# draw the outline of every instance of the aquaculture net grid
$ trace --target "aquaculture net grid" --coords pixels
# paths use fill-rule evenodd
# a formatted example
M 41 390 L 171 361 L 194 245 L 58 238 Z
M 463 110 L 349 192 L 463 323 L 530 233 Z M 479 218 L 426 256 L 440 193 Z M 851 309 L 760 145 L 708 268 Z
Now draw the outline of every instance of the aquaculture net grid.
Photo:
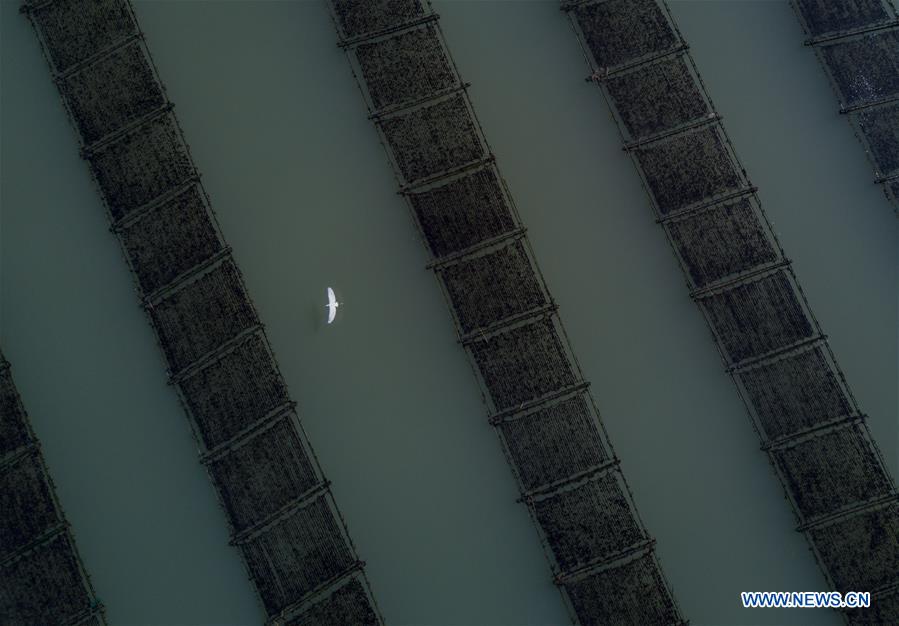
M 253 304 L 218 225 L 186 143 L 128 0 L 52 0 L 27 2 L 23 7 L 35 30 L 90 169 L 135 280 L 135 286 L 168 363 L 170 377 L 181 399 L 204 463 L 230 525 L 233 544 L 237 545 L 271 623 L 284 623 L 301 614 L 318 615 L 321 624 L 345 614 L 365 615 L 366 624 L 382 623 L 365 574 L 300 422 Z M 354 594 L 340 590 L 352 580 Z
M 792 0 L 791 4 L 808 37 L 805 43 L 812 47 L 840 103 L 840 112 L 847 115 L 874 169 L 874 180 L 884 184 L 884 192 L 899 218 L 899 198 L 890 190 L 899 180 L 899 22 L 894 4 L 889 0 Z
M 105 608 L 95 593 L 88 574 L 77 550 L 74 537 L 56 495 L 55 488 L 43 459 L 40 448 L 13 380 L 9 364 L 0 352 L 0 615 L 8 624 L 106 624 Z
M 645 625 L 681 622 L 680 614 L 635 507 L 555 309 L 514 206 L 445 43 L 436 14 L 427 3 L 388 0 L 332 0 L 331 5 L 335 26 L 412 216 L 433 259 L 431 263 L 452 312 L 460 339 L 468 354 L 490 415 L 546 552 L 555 579 L 576 622 Z M 634 563 L 640 563 L 641 574 L 634 575 Z
M 708 321 L 727 369 L 732 374 L 754 425 L 812 551 L 831 586 L 839 591 L 869 589 L 887 604 L 899 589 L 899 520 L 896 489 L 838 365 L 740 163 L 665 3 L 657 0 L 608 0 L 563 3 L 585 55 L 594 82 L 601 87 L 629 152 L 691 288 L 691 294 Z M 647 80 L 664 83 L 666 73 L 675 86 L 669 100 L 664 90 L 643 87 Z M 654 123 L 640 125 L 632 120 L 648 112 Z M 695 81 L 692 89 L 681 85 L 687 74 Z

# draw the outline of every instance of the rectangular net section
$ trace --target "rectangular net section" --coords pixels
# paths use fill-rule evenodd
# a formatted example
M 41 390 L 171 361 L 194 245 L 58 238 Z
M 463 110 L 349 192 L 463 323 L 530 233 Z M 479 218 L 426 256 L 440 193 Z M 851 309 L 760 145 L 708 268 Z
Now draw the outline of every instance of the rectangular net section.
M 609 79 L 606 86 L 621 120 L 633 142 L 672 129 L 689 122 L 706 118 L 711 110 L 694 76 L 686 63 L 684 55 L 641 66 L 636 69 Z
M 295 618 L 287 621 L 286 626 L 369 626 L 380 623 L 372 606 L 371 601 L 365 589 L 358 579 L 353 577 L 334 591 L 325 599 L 315 604 Z
M 799 300 L 796 289 L 784 270 L 747 283 L 740 284 L 700 301 L 731 362 L 736 363 L 789 345 L 812 336 L 814 329 Z
M 811 530 L 808 534 L 817 549 L 826 570 L 830 575 L 837 590 L 842 591 L 872 590 L 892 582 L 899 570 L 899 503 L 894 502 L 885 507 L 864 512 L 826 527 Z
M 456 76 L 443 50 L 436 29 L 433 25 L 402 32 L 392 37 L 358 45 L 354 50 L 365 81 L 373 109 L 377 110 L 402 104 L 427 97 L 457 84 Z
M 469 348 L 495 406 L 499 410 L 514 407 L 574 384 L 575 376 L 552 320 L 547 319 L 520 326 L 485 339 L 474 341 Z
M 463 334 L 535 309 L 548 303 L 548 298 L 545 292 L 522 242 L 518 240 L 491 252 L 462 259 L 441 269 L 438 274 L 445 287 Z
M 318 479 L 300 440 L 290 421 L 282 418 L 276 425 L 255 436 L 247 442 L 210 463 L 209 469 L 218 487 L 226 510 L 231 518 L 235 532 L 239 532 L 267 518 L 286 505 L 292 502 L 315 485 Z
M 317 587 L 346 570 L 355 562 L 326 498 L 321 497 L 242 546 L 244 555 L 268 614 L 273 615 L 290 605 L 303 599 Z
M 214 225 L 201 188 L 197 185 L 192 185 L 183 192 L 156 208 L 144 214 L 137 220 L 120 230 L 119 236 L 143 292 L 149 294 L 171 283 L 175 278 L 223 250 L 223 245 Z
M 0 354 L 0 457 L 30 443 L 31 439 L 26 420 L 26 416 L 17 391 L 14 385 L 9 367 L 3 367 L 4 359 Z
M 821 347 L 817 346 L 811 350 L 795 353 L 782 358 L 739 373 L 738 378 L 746 392 L 746 398 L 753 409 L 768 439 L 783 437 L 805 430 L 820 423 L 848 415 L 854 411 L 833 367 Z
M 499 428 L 522 484 L 522 488 L 527 491 L 562 480 L 595 467 L 607 459 L 607 454 L 603 447 L 596 421 L 590 408 L 588 397 L 582 393 L 522 417 L 500 423 Z
M 857 113 L 855 121 L 862 135 L 872 161 L 876 168 L 879 177 L 887 177 L 899 174 L 899 103 L 893 103 L 884 106 L 866 109 Z
M 776 261 L 780 256 L 760 217 L 748 199 L 741 199 L 736 202 L 720 204 L 709 210 L 704 210 L 667 222 L 665 226 L 691 280 L 696 288 L 702 288 L 722 279 L 747 271 L 757 266 Z
M 863 27 L 874 25 L 888 20 L 890 16 L 884 5 L 884 0 L 794 0 L 797 7 L 805 23 L 809 35 L 816 37 L 826 34 L 844 32 Z
M 899 624 L 899 594 L 895 591 L 890 595 L 885 595 L 873 593 L 871 599 L 871 606 L 867 608 L 854 609 L 847 612 L 850 626 L 886 626 Z
M 573 9 L 574 16 L 598 67 L 611 68 L 629 63 L 646 56 L 670 50 L 678 44 L 678 38 L 659 5 L 653 0 L 610 0 L 580 5 Z
M 780 469 L 803 517 L 807 519 L 835 511 L 851 504 L 888 494 L 892 485 L 875 455 L 871 443 L 857 426 L 832 431 L 801 442 L 791 447 L 772 451 L 772 457 Z
M 534 502 L 533 509 L 537 520 L 561 570 L 567 572 L 623 551 L 646 538 L 634 515 L 616 472 L 610 472 L 587 481 L 576 487 L 555 493 L 550 497 Z
M 823 45 L 819 48 L 822 60 L 827 67 L 845 108 L 874 103 L 899 93 L 899 30 L 888 30 L 868 34 L 849 40 Z
M 717 124 L 676 135 L 669 139 L 642 147 L 634 151 L 649 190 L 654 198 L 659 211 L 663 215 L 712 199 L 716 196 L 737 191 L 742 187 L 742 181 L 735 163 L 725 146 Z
M 601 571 L 564 585 L 573 609 L 582 624 L 594 626 L 613 624 L 617 626 L 670 626 L 681 621 L 657 562 L 651 553 L 619 566 Z
M 136 34 L 138 29 L 126 0 L 97 0 L 90 2 L 79 0 L 56 0 L 29 10 L 31 18 L 39 29 L 48 58 L 55 71 L 62 72 L 100 51 Z
M 398 167 L 407 183 L 412 183 L 478 161 L 486 156 L 485 149 L 461 93 L 448 99 L 429 104 L 380 122 L 380 126 Z
M 737 382 L 747 389 L 747 404 L 751 403 L 768 438 L 793 434 L 813 424 L 856 413 L 830 354 L 817 350 L 825 341 L 811 341 L 819 332 L 790 270 L 774 271 L 758 259 L 772 257 L 744 240 L 759 242 L 763 234 L 775 250 L 774 263 L 780 258 L 776 243 L 759 210 L 760 230 L 737 215 L 724 233 L 715 232 L 713 224 L 676 224 L 668 232 L 690 278 L 711 288 L 717 281 L 757 269 L 761 271 L 710 293 L 694 294 L 714 331 L 725 360 L 744 369 L 752 358 L 759 357 L 752 370 L 736 373 Z M 751 188 L 718 120 L 654 141 L 625 146 L 631 153 L 664 224 L 720 202 L 747 196 Z M 656 26 L 669 18 L 662 1 L 634 2 L 611 0 L 579 4 L 570 10 L 575 29 L 599 65 L 597 80 L 603 87 L 624 135 L 629 131 L 628 107 L 637 118 L 641 104 L 613 94 L 620 73 L 605 71 L 616 64 L 653 59 L 641 45 L 643 38 L 665 29 Z M 840 590 L 876 589 L 879 585 L 896 585 L 899 521 L 895 505 L 890 512 L 867 513 L 828 527 L 817 526 L 808 531 L 812 543 L 818 546 L 823 570 L 831 572 Z M 846 108 L 891 100 L 899 91 L 899 34 L 894 30 L 854 36 L 848 41 L 821 44 L 820 52 Z M 805 447 L 789 460 L 794 489 L 805 489 L 801 506 L 808 512 L 831 511 L 858 496 L 861 483 L 870 481 L 878 494 L 884 472 L 868 464 L 877 451 L 868 439 L 858 439 L 859 450 L 817 451 L 805 458 Z M 603 588 L 595 598 L 568 591 L 579 615 L 586 606 L 587 624 L 668 624 L 678 619 L 670 614 L 632 616 L 634 605 L 622 603 L 622 615 L 608 613 L 603 603 L 637 594 Z M 632 24 L 619 48 L 635 47 L 637 51 L 617 59 L 610 55 L 608 43 L 620 30 L 608 24 L 615 21 Z M 838 454 L 835 464 L 844 469 L 821 478 L 815 474 L 824 471 L 819 455 Z M 877 134 L 882 137 L 887 163 L 893 151 L 889 131 Z M 628 20 L 628 15 L 644 5 L 647 18 Z M 845 484 L 831 487 L 831 494 L 821 485 L 838 476 Z M 717 237 L 734 237 L 731 242 L 718 244 Z M 679 95 L 672 95 L 672 106 L 679 104 Z M 678 35 L 670 37 L 674 50 Z M 660 89 L 660 98 L 670 97 Z
M 102 622 L 99 614 L 94 614 L 85 618 L 84 620 L 77 622 L 76 626 L 103 626 L 105 622 Z
M 424 191 L 407 194 L 426 241 L 433 255 L 438 258 L 467 248 L 512 230 L 515 223 L 501 186 L 497 173 L 493 167 L 471 172 L 451 181 Z
M 211 449 L 229 440 L 276 408 L 286 404 L 289 399 L 285 385 L 261 334 L 253 334 L 233 350 L 179 383 L 181 391 L 205 448 Z
M 162 88 L 156 78 L 142 41 L 138 40 L 133 43 L 124 46 L 68 76 L 59 83 L 59 88 L 67 103 L 75 124 L 81 134 L 84 143 L 88 145 L 162 107 L 166 102 Z
M 231 258 L 200 269 L 225 243 L 210 235 L 211 213 L 201 194 L 188 198 L 197 174 L 175 117 L 171 111 L 145 45 L 135 39 L 141 35 L 127 0 L 92 0 L 88 3 L 66 0 L 29 3 L 28 14 L 56 71 L 64 67 L 67 74 L 55 77 L 62 97 L 69 107 L 73 125 L 83 134 L 83 155 L 88 161 L 114 225 L 120 234 L 141 287 L 155 292 L 146 306 L 173 375 L 205 358 L 213 359 L 258 328 L 258 320 Z M 252 577 L 272 594 L 294 601 L 293 590 L 318 569 L 343 568 L 350 550 L 349 539 L 335 531 L 340 548 L 326 552 L 307 540 L 317 530 L 290 529 L 290 524 L 303 523 L 308 512 L 279 523 L 263 537 L 251 536 L 248 552 L 263 555 L 253 563 Z M 271 361 L 257 373 L 266 380 L 240 381 L 234 392 L 201 386 L 225 384 L 224 377 L 248 373 L 231 370 L 220 378 L 196 379 L 192 393 L 197 427 L 205 441 L 226 441 L 249 420 L 284 387 Z M 299 482 L 302 472 L 293 465 L 289 454 L 304 455 L 307 447 L 285 438 L 259 452 L 270 478 L 259 490 L 272 499 L 283 498 L 282 484 Z M 230 505 L 244 525 L 251 519 L 243 500 L 231 493 Z M 29 623 L 71 623 L 73 619 L 27 619 Z M 190 278 L 171 285 L 187 269 L 197 269 Z M 235 476 L 250 465 L 242 460 L 240 468 L 228 467 Z M 294 559 L 295 571 L 277 570 Z M 131 218 L 148 218 L 143 223 L 122 221 Z M 234 458 L 253 453 L 241 448 Z M 368 11 L 374 3 L 356 3 Z M 244 392 L 252 394 L 231 405 Z M 277 447 L 295 444 L 295 451 Z M 271 579 L 276 569 L 282 578 Z M 162 287 L 173 287 L 160 296 Z
M 425 16 L 424 7 L 420 0 L 330 0 L 338 26 L 344 38 L 353 38 L 400 26 Z
M 187 148 L 183 143 L 174 116 L 167 114 L 149 121 L 88 156 L 95 177 L 103 194 L 113 220 L 120 219 L 135 209 L 187 182 L 195 173 Z
M 229 260 L 180 288 L 150 309 L 151 317 L 159 335 L 160 342 L 173 371 L 177 372 L 258 322 L 233 263 Z
M 891 180 L 885 183 L 885 194 L 890 201 L 899 209 L 899 178 Z
M 36 454 L 29 454 L 12 465 L 0 470 L 0 560 L 38 538 L 43 533 L 62 521 L 55 504 L 41 461 Z
M 78 615 L 90 609 L 92 601 L 86 587 L 76 558 L 74 545 L 66 533 L 62 533 L 26 552 L 22 557 L 0 567 L 0 607 L 6 624 L 65 624 Z

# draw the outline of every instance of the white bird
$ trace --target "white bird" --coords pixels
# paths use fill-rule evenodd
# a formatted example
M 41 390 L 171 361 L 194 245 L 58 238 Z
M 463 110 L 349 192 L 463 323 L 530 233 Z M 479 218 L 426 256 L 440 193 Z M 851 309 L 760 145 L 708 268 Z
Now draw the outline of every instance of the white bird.
M 327 291 L 328 303 L 325 308 L 328 308 L 328 318 L 327 323 L 330 324 L 335 320 L 337 309 L 340 303 L 336 299 L 335 293 L 331 287 L 327 287 Z

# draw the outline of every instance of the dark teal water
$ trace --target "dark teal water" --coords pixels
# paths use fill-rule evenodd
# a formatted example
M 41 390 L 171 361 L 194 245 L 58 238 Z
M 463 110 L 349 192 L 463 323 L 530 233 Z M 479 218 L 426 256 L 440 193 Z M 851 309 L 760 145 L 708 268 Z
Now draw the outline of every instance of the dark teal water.
M 565 614 L 493 433 L 426 259 L 342 54 L 323 2 L 147 2 L 135 7 L 220 219 L 261 313 L 288 383 L 368 570 L 385 616 L 391 624 L 551 624 L 564 622 Z M 740 590 L 816 590 L 825 588 L 751 428 L 650 208 L 598 91 L 583 81 L 586 70 L 570 28 L 554 2 L 435 2 L 449 44 L 509 184 L 637 500 L 685 614 L 697 625 L 838 623 L 821 612 L 744 611 L 738 606 Z M 32 33 L 12 0 L 1 1 L 0 18 L 0 334 L 88 568 L 113 624 L 243 624 L 259 622 L 262 614 L 235 552 L 227 546 L 226 528 L 151 334 Z M 671 6 L 705 80 L 789 256 L 895 476 L 899 470 L 897 430 L 897 226 L 865 160 L 786 2 L 683 2 Z M 324 289 L 338 287 L 346 304 L 339 325 L 323 328 Z

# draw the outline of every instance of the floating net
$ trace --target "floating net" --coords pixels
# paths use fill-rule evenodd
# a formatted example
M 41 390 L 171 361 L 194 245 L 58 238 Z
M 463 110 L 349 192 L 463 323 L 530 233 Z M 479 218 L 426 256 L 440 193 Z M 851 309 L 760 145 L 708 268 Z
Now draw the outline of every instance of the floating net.
M 829 525 L 813 529 L 808 533 L 833 582 L 838 591 L 874 590 L 892 583 L 899 571 L 899 503 L 894 502 L 884 507 L 864 512 Z
M 200 188 L 194 184 L 175 197 L 159 206 L 142 214 L 140 218 L 121 228 L 119 234 L 126 254 L 143 292 L 149 294 L 170 283 L 182 274 L 206 261 L 223 250 L 223 245 L 217 233 Z
M 820 436 L 805 440 L 786 448 L 773 450 L 772 455 L 795 496 L 797 506 L 806 519 L 833 512 L 854 503 L 887 495 L 890 491 L 890 482 L 869 441 L 860 429 L 854 426 L 828 432 Z
M 97 609 L 94 599 L 86 586 L 73 543 L 66 533 L 61 533 L 34 547 L 13 561 L 0 567 L 0 607 L 4 612 L 4 622 L 11 624 L 62 624 Z M 97 614 L 97 623 L 103 623 Z
M 236 538 L 240 536 L 247 568 L 273 619 L 278 611 L 303 606 L 322 579 L 351 575 L 357 561 L 335 506 L 308 502 L 308 498 L 328 496 L 328 489 L 290 406 L 289 398 L 256 313 L 222 237 L 183 138 L 128 2 L 97 0 L 88 3 L 58 0 L 25 8 L 46 51 L 62 97 L 123 248 L 203 452 Z M 354 27 L 365 27 L 365 20 L 357 20 Z
M 53 70 L 63 72 L 99 51 L 110 47 L 136 34 L 136 27 L 128 2 L 124 0 L 96 0 L 89 2 L 77 0 L 58 0 L 47 3 L 33 2 L 37 7 L 29 9 L 30 18 L 36 26 Z
M 303 445 L 289 421 L 282 419 L 273 426 L 234 449 L 232 453 L 221 456 L 209 464 L 209 471 L 218 486 L 226 510 L 231 518 L 235 532 L 240 532 L 266 519 L 283 507 L 295 501 L 298 495 L 312 488 L 320 481 L 304 449 Z
M 286 404 L 289 400 L 285 384 L 277 370 L 263 337 L 259 334 L 251 334 L 246 341 L 241 343 L 233 350 L 179 383 L 181 392 L 204 447 L 211 449 L 230 440 L 277 408 Z
M 470 164 L 486 157 L 485 151 L 462 95 L 456 95 L 448 99 L 425 105 L 420 108 L 381 121 L 380 126 L 402 175 L 406 181 L 410 183 Z
M 30 435 L 26 423 L 26 415 L 22 407 L 18 393 L 15 387 L 8 367 L 4 365 L 3 357 L 0 355 L 0 457 L 30 443 Z
M 54 624 L 83 623 L 90 620 L 98 626 L 105 624 L 102 607 L 95 597 L 55 494 L 53 485 L 28 422 L 28 418 L 14 384 L 9 366 L 0 353 L 0 461 L 4 461 L 0 469 L 0 615 L 5 624 Z
M 787 355 L 780 359 L 739 372 L 737 376 L 746 392 L 746 396 L 767 438 L 774 439 L 792 435 L 807 430 L 825 422 L 849 415 L 854 410 L 841 385 L 837 374 L 820 345 L 810 350 Z
M 621 552 L 646 538 L 640 525 L 635 518 L 629 502 L 615 472 L 609 472 L 587 481 L 571 489 L 562 490 L 548 498 L 534 502 L 534 512 L 546 540 L 562 571 L 570 571 L 604 559 Z
M 101 626 L 105 623 L 100 620 L 100 618 L 98 615 L 94 614 L 89 616 L 85 619 L 79 622 L 74 626 Z
M 639 140 L 672 128 L 708 117 L 710 110 L 707 101 L 698 86 L 684 58 L 679 56 L 640 66 L 631 71 L 617 75 L 607 81 L 607 89 L 620 113 L 621 120 L 632 140 Z
M 117 49 L 109 55 L 62 79 L 59 87 L 72 115 L 74 121 L 86 143 L 92 143 L 158 109 L 166 103 L 161 86 L 155 79 L 152 67 L 143 47 L 138 41 Z
M 887 182 L 885 185 L 885 192 L 889 200 L 899 209 L 899 178 Z
M 573 582 L 563 584 L 577 615 L 590 616 L 590 620 L 581 623 L 592 626 L 614 624 L 618 626 L 668 626 L 681 622 L 680 617 L 661 575 L 659 567 L 652 555 L 648 554 L 619 566 L 600 571 Z M 635 595 L 641 598 L 641 602 L 632 602 Z
M 854 609 L 847 611 L 850 626 L 882 626 L 894 624 L 899 624 L 899 592 L 895 590 L 889 595 L 873 593 L 871 607 L 860 609 Z
M 608 453 L 603 448 L 596 421 L 591 411 L 589 398 L 580 394 L 516 419 L 501 422 L 499 426 L 503 439 L 525 490 L 532 490 L 541 486 L 548 485 L 591 469 L 608 460 Z
M 393 37 L 359 45 L 356 49 L 356 54 L 374 109 L 380 109 L 398 105 L 419 99 L 457 84 L 455 75 L 444 53 L 434 27 L 429 26 L 404 32 Z
M 844 32 L 888 20 L 890 16 L 884 5 L 884 0 L 856 0 L 836 2 L 832 0 L 793 0 L 805 21 L 809 34 L 814 37 L 832 33 Z
M 822 60 L 830 72 L 831 79 L 839 94 L 845 108 L 869 104 L 899 93 L 899 31 L 889 30 L 860 36 L 856 38 L 823 45 L 819 48 Z
M 574 384 L 576 379 L 551 319 L 529 323 L 495 335 L 483 340 L 474 341 L 469 347 L 486 386 L 498 410 L 518 406 Z
M 363 586 L 357 578 L 350 578 L 348 581 L 328 596 L 325 600 L 314 605 L 286 623 L 287 626 L 365 626 L 379 621 Z
M 899 93 L 899 29 L 871 33 L 855 38 L 819 46 L 821 57 L 828 70 L 845 108 L 855 107 L 876 102 Z
M 0 473 L 0 558 L 8 556 L 37 538 L 48 529 L 62 521 L 51 493 L 51 489 L 41 461 L 36 455 L 30 454 L 21 458 Z
M 625 552 L 646 538 L 622 484 L 609 485 L 599 475 L 608 458 L 595 409 L 584 388 L 557 316 L 549 310 L 552 304 L 504 186 L 464 90 L 452 94 L 446 91 L 462 84 L 448 55 L 434 14 L 421 3 L 421 23 L 371 38 L 369 42 L 343 40 L 363 92 L 424 240 L 435 259 L 434 267 L 477 373 L 494 423 L 538 526 L 555 575 L 562 575 L 587 562 L 594 569 L 608 554 Z M 574 608 L 579 624 L 604 624 L 601 611 L 592 612 L 589 597 Z M 405 3 L 385 22 L 341 33 L 345 39 L 355 32 L 409 23 Z M 357 10 L 361 21 L 368 22 L 367 9 L 356 5 L 349 13 L 344 2 L 332 2 L 336 22 L 344 25 Z M 644 604 L 644 588 L 620 586 L 620 603 Z M 653 560 L 654 573 L 673 608 L 660 571 Z M 587 485 L 571 486 L 588 478 L 598 478 Z
M 514 241 L 508 245 L 481 255 L 466 257 L 453 264 L 442 268 L 438 274 L 447 291 L 463 333 L 467 333 L 477 328 L 485 327 L 497 321 L 525 313 L 548 303 L 547 297 L 542 289 L 535 270 L 521 241 Z
M 345 38 L 351 38 L 398 26 L 425 16 L 424 8 L 419 0 L 332 0 L 331 4 L 338 23 L 338 27 Z
M 516 223 L 503 193 L 497 173 L 492 166 L 485 169 L 479 169 L 424 191 L 409 193 L 408 197 L 425 239 L 433 255 L 439 258 L 465 249 L 512 230 Z
M 857 0 L 850 2 L 834 2 L 827 0 L 793 0 L 794 7 L 816 50 L 816 54 L 829 77 L 844 110 L 850 109 L 850 117 L 876 171 L 875 178 L 880 182 L 899 173 L 899 106 L 895 101 L 899 94 L 899 29 L 895 7 L 891 0 Z M 894 182 L 885 182 L 885 192 L 899 216 L 899 201 Z
M 233 262 L 227 261 L 193 280 L 169 295 L 151 309 L 151 317 L 158 332 L 161 345 L 173 370 L 177 372 L 190 365 L 206 354 L 250 328 L 258 324 L 258 320 L 245 292 Z
M 258 583 L 259 591 L 268 614 L 275 614 L 286 608 L 298 597 L 305 597 L 321 585 L 343 573 L 354 564 L 354 559 L 326 498 L 322 496 L 278 522 L 274 527 L 241 545 L 242 550 L 254 578 Z
M 663 215 L 691 206 L 719 195 L 738 191 L 742 185 L 742 180 L 715 124 L 673 136 L 668 139 L 641 147 L 634 152 L 650 191 L 655 199 L 659 212 Z
M 613 1 L 573 6 L 569 11 L 585 52 L 623 133 L 671 132 L 664 139 L 628 146 L 690 283 L 742 394 L 804 531 L 817 552 L 819 563 L 840 590 L 895 588 L 899 569 L 897 494 L 837 366 L 736 157 L 720 121 L 684 126 L 690 106 L 699 101 L 681 82 L 690 77 L 697 91 L 705 91 L 663 2 L 649 0 L 632 3 Z M 868 105 L 899 94 L 899 31 L 894 28 L 817 44 L 847 107 Z M 859 25 L 879 27 L 865 20 L 881 20 L 885 13 L 874 3 L 830 3 L 796 0 L 801 10 L 821 12 L 810 21 L 813 34 Z M 886 113 L 872 107 L 856 113 L 876 163 L 889 173 L 896 160 L 897 134 Z M 668 618 L 628 617 L 602 620 L 611 623 L 666 623 Z M 646 64 L 609 75 L 605 69 L 634 61 Z M 660 87 L 666 79 L 671 81 L 670 91 Z M 679 59 L 689 61 L 686 68 L 676 66 Z
M 778 260 L 780 256 L 749 199 L 743 198 L 736 202 L 719 204 L 709 210 L 696 212 L 679 219 L 673 219 L 665 223 L 665 227 L 694 285 L 701 288 L 726 278 Z
M 133 132 L 123 136 L 93 153 L 89 158 L 95 178 L 104 196 L 113 220 L 117 220 L 187 182 L 195 173 L 187 148 L 182 141 L 174 117 L 168 114 L 146 122 Z
M 603 2 L 578 5 L 573 9 L 587 45 L 600 68 L 612 68 L 626 64 L 645 56 L 674 48 L 678 43 L 676 35 L 661 9 L 653 0 L 611 0 Z
M 868 150 L 870 156 L 878 172 L 879 177 L 886 177 L 899 174 L 899 103 L 893 103 L 884 106 L 868 108 L 857 113 L 854 117 Z
M 812 323 L 806 314 L 786 271 L 778 272 L 737 285 L 730 289 L 701 300 L 701 304 L 708 314 L 711 323 L 732 364 L 788 346 L 815 334 Z

